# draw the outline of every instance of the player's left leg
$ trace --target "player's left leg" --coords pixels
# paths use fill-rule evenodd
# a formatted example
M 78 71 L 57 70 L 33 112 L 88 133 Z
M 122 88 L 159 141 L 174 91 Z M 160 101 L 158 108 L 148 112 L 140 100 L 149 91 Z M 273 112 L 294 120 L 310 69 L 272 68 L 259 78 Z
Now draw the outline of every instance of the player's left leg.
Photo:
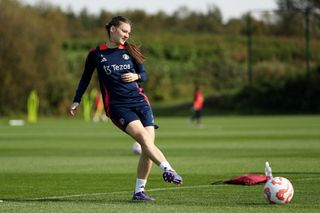
M 147 179 L 150 173 L 151 168 L 153 163 L 151 159 L 147 156 L 145 152 L 144 153 L 143 149 L 139 160 L 137 172 L 137 175 L 139 179 Z M 144 127 L 146 128 L 144 129 L 148 132 L 152 142 L 154 143 L 155 135 L 154 127 L 153 126 Z
M 154 199 L 145 194 L 144 190 L 152 165 L 152 161 L 147 153 L 151 152 L 155 159 L 159 158 L 159 157 L 155 151 L 154 140 L 154 126 L 148 127 L 144 127 L 140 121 L 140 120 L 130 122 L 125 131 L 130 135 L 137 141 L 141 144 L 142 148 L 142 152 L 139 161 L 137 169 L 137 175 L 135 191 L 133 195 L 132 200 L 137 201 L 153 201 Z M 160 157 L 161 160 L 161 155 Z
M 147 183 L 148 177 L 149 176 L 152 165 L 152 161 L 148 158 L 146 154 L 142 153 L 144 152 L 142 151 L 139 161 L 137 169 L 137 176 L 135 189 L 133 197 L 133 200 L 152 201 L 155 200 L 144 193 L 145 187 Z
M 137 169 L 137 175 L 135 191 L 133 196 L 133 200 L 136 201 L 154 201 L 155 199 L 151 197 L 148 196 L 144 191 L 153 163 L 151 159 L 145 154 L 143 150 L 142 151 L 139 161 Z M 146 127 L 146 129 L 149 133 L 153 140 L 154 142 L 154 128 L 152 127 Z
M 200 110 L 197 110 L 197 126 L 198 128 L 202 128 L 203 127 L 202 120 L 202 112 L 203 114 L 202 109 L 198 109 Z
M 146 154 L 142 149 L 142 151 L 138 164 L 137 171 L 137 178 L 136 183 L 135 194 L 140 193 L 138 192 L 143 192 L 149 176 L 153 162 L 152 161 Z M 147 133 L 148 131 L 154 143 L 154 128 L 152 127 L 146 127 Z

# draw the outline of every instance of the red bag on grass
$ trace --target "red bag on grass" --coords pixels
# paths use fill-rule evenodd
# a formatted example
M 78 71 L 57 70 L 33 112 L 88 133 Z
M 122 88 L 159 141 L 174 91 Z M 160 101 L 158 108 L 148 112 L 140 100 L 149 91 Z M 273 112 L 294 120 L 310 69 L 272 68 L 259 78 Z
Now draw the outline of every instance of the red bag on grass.
M 247 174 L 239 176 L 238 176 L 228 180 L 224 181 L 224 183 L 233 184 L 248 185 L 252 185 L 261 183 L 265 183 L 267 180 L 267 179 L 265 175 L 255 174 Z

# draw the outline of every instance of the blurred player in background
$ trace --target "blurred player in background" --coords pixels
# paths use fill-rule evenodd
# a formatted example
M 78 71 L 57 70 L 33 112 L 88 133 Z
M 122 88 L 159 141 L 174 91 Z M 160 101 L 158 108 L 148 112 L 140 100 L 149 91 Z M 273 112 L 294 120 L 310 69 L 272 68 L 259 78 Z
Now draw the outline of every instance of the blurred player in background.
M 203 128 L 202 119 L 203 110 L 204 100 L 203 95 L 202 93 L 200 84 L 199 83 L 196 87 L 194 94 L 193 99 L 192 109 L 194 113 L 190 119 L 190 123 L 196 122 L 196 125 L 201 128 L 202 126 Z
M 131 31 L 131 26 L 130 22 L 127 18 L 120 16 L 116 16 L 108 23 L 105 26 L 108 38 L 107 42 L 90 51 L 87 57 L 83 74 L 80 81 L 72 104 L 70 108 L 71 115 L 75 115 L 82 97 L 90 82 L 94 70 L 97 69 L 101 93 L 106 114 L 116 126 L 130 136 L 141 145 L 142 151 L 138 165 L 137 172 L 136 187 L 133 195 L 132 200 L 137 201 L 152 201 L 154 199 L 145 194 L 144 190 L 153 162 L 159 166 L 163 171 L 163 179 L 167 182 L 173 183 L 178 185 L 182 185 L 182 179 L 170 165 L 163 154 L 154 143 L 155 139 L 155 127 L 152 110 L 148 99 L 139 83 L 147 79 L 144 63 L 144 56 L 138 47 L 127 42 Z
M 97 123 L 101 119 L 102 121 L 106 121 L 108 119 L 106 115 L 105 114 L 104 112 L 103 114 L 103 102 L 102 97 L 100 92 L 97 92 L 95 98 L 94 96 L 93 104 L 93 108 L 94 112 L 93 117 L 93 122 Z

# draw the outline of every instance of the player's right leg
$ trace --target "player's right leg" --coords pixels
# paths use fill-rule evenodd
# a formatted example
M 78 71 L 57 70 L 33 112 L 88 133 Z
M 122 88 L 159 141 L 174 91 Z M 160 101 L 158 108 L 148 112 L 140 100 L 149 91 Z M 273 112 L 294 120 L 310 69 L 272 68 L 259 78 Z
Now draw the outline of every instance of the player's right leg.
M 183 182 L 182 178 L 172 169 L 168 162 L 162 162 L 160 165 L 161 168 L 163 166 L 164 173 L 163 171 L 163 177 L 164 181 L 171 183 L 178 184 L 176 185 L 181 185 Z M 153 138 L 154 140 L 155 138 L 155 131 L 153 127 L 147 126 L 149 127 L 145 127 L 145 128 Z M 169 166 L 165 165 L 168 164 Z
M 163 179 L 167 182 L 172 183 L 179 185 L 181 185 L 183 182 L 182 178 L 175 171 L 170 165 L 163 154 L 160 150 L 154 143 L 154 128 L 150 126 L 151 127 L 143 127 L 142 122 L 141 124 L 140 120 L 136 120 L 129 123 L 126 129 L 126 132 L 136 140 L 140 144 L 142 148 L 142 152 L 143 152 L 164 171 L 163 175 Z
M 183 180 L 181 176 L 176 173 L 175 171 L 171 170 L 165 170 L 163 174 L 163 178 L 166 182 L 171 183 L 175 183 L 173 184 L 179 185 L 183 184 Z
M 128 124 L 125 131 L 136 141 L 140 144 L 143 152 L 155 163 L 159 166 L 162 162 L 166 161 L 166 159 L 163 154 L 154 143 L 154 136 L 151 135 L 145 128 L 142 124 L 140 120 L 134 120 Z

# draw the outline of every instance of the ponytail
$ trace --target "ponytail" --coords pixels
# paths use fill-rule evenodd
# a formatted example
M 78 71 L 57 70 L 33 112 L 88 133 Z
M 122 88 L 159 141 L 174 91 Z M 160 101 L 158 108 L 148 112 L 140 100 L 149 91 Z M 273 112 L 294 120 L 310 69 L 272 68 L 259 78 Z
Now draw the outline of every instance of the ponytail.
M 125 47 L 131 56 L 135 59 L 137 63 L 142 64 L 143 64 L 145 60 L 145 56 L 144 55 L 141 51 L 139 47 L 133 44 L 129 44 L 127 41 L 125 44 Z

